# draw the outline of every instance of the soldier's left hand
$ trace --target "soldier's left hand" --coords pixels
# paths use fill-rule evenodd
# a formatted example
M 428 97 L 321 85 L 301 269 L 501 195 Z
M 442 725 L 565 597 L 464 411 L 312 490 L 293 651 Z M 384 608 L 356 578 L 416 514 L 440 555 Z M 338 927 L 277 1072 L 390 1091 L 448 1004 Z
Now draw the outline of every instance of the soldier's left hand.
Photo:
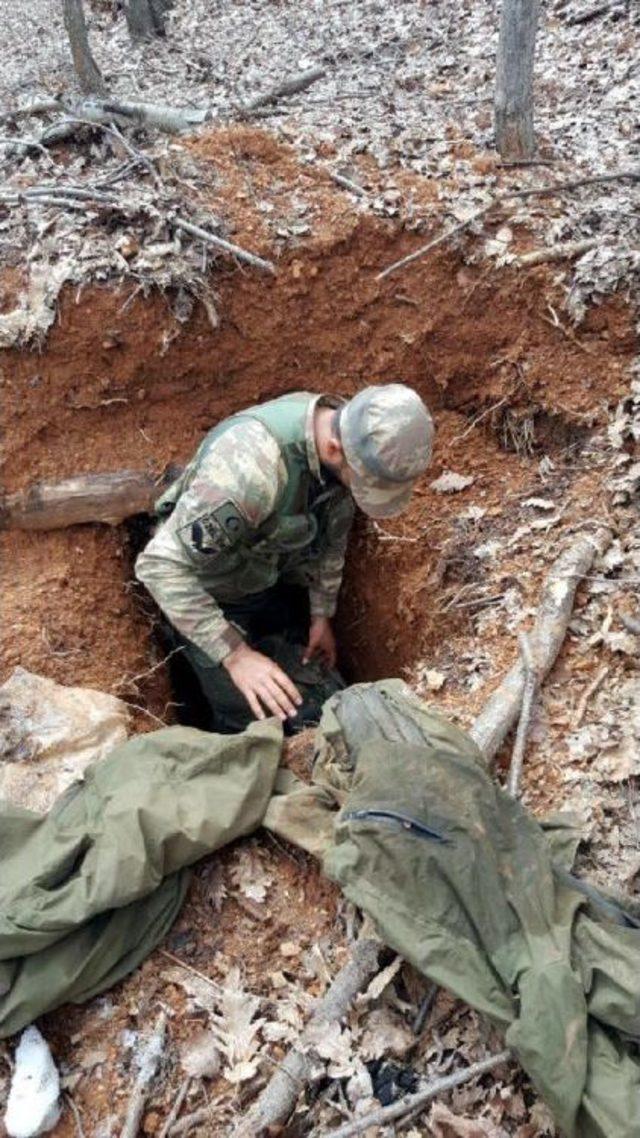
M 314 658 L 320 658 L 328 667 L 335 667 L 337 652 L 335 637 L 329 618 L 320 616 L 311 617 L 309 639 L 303 655 L 303 665 Z

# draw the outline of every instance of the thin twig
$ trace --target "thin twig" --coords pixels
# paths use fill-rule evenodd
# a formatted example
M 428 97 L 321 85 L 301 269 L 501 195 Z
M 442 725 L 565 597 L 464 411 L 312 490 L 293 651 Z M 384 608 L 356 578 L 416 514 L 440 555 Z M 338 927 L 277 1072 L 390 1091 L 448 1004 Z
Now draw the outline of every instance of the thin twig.
M 147 716 L 161 728 L 165 728 L 169 725 L 148 709 L 143 706 L 119 697 L 127 706 Z
M 380 966 L 380 957 L 383 947 L 380 942 L 365 938 L 356 941 L 351 957 L 338 973 L 315 1007 L 308 1022 L 301 1032 L 298 1042 L 292 1046 L 276 1073 L 269 1081 L 245 1117 L 241 1119 L 233 1131 L 233 1138 L 252 1138 L 266 1130 L 282 1126 L 293 1112 L 302 1086 L 307 1084 L 313 1073 L 314 1034 L 319 1027 L 334 1026 L 338 1031 L 338 1024 L 348 1012 L 356 996 L 365 990 Z
M 62 197 L 82 201 L 96 201 L 111 205 L 118 205 L 114 198 L 91 187 L 68 185 L 59 185 L 54 183 L 49 185 L 38 185 L 20 189 L 9 186 L 0 186 L 0 198 L 23 199 L 38 199 L 51 196 Z
M 275 275 L 276 269 L 274 263 L 249 252 L 238 246 L 210 233 L 180 217 L 176 217 L 171 220 L 174 227 L 195 237 L 223 251 L 231 254 L 238 260 Z
M 559 330 L 569 339 L 573 342 L 584 352 L 589 355 L 595 354 L 580 341 L 572 329 L 565 326 L 560 320 L 555 310 L 551 304 L 547 302 L 547 308 L 551 314 L 551 318 L 544 316 L 541 318 L 551 326 Z
M 435 1097 L 486 1073 L 512 1058 L 510 1051 L 505 1050 L 466 1068 L 431 1082 L 415 1093 L 390 1105 L 371 1112 L 354 1121 L 329 1132 L 325 1132 L 325 1138 L 352 1138 L 374 1126 L 383 1126 L 403 1117 L 417 1108 L 421 1109 Z
M 592 8 L 583 11 L 562 20 L 568 26 L 572 26 L 583 25 L 609 13 L 615 7 L 610 3 L 602 3 Z M 619 7 L 617 10 L 622 11 Z
M 184 652 L 185 647 L 181 645 L 173 649 L 164 657 L 148 669 L 129 678 L 125 675 L 113 685 L 111 690 L 115 692 L 135 687 L 138 681 L 149 677 L 165 665 L 174 656 L 179 653 Z
M 73 1114 L 77 1134 L 79 1138 L 85 1138 L 85 1134 L 79 1110 L 71 1094 L 67 1091 L 64 1097 L 68 1104 Z
M 526 745 L 538 683 L 538 674 L 529 638 L 526 632 L 521 632 L 518 639 L 524 668 L 525 680 L 522 701 L 522 708 L 518 725 L 508 780 L 508 793 L 514 798 L 519 797 L 519 792 Z
M 477 210 L 465 220 L 450 228 L 426 244 L 404 258 L 393 263 L 375 277 L 378 281 L 386 278 L 390 274 L 424 256 L 428 252 L 447 241 L 458 233 L 466 229 L 477 220 L 487 214 L 497 203 L 498 199 L 494 199 L 488 204 Z
M 198 1109 L 178 1120 L 174 1122 L 169 1133 L 172 1138 L 178 1135 L 183 1134 L 190 1130 L 196 1126 L 211 1120 L 215 1113 L 223 1096 L 221 1095 L 204 1106 Z
M 159 954 L 163 956 L 179 967 L 191 973 L 213 988 L 216 992 L 220 993 L 220 986 L 211 978 L 191 965 L 185 962 L 167 950 L 161 948 L 157 950 Z
M 73 116 L 67 116 L 65 121 L 98 129 L 113 137 L 118 141 L 131 157 L 145 166 L 151 175 L 153 181 L 158 188 L 162 186 L 163 182 L 152 160 L 141 151 L 135 148 L 125 137 L 114 122 L 107 123 L 94 121 Z
M 455 444 L 462 441 L 474 430 L 477 425 L 493 412 L 497 410 L 507 402 L 507 396 L 503 396 L 499 401 L 487 408 L 474 418 L 464 432 L 456 436 L 450 441 L 449 446 L 451 447 Z
M 187 1076 L 183 1081 L 178 1091 L 172 1107 L 166 1120 L 158 1134 L 158 1138 L 168 1138 L 168 1135 L 173 1125 L 177 1120 L 180 1110 L 188 1092 L 191 1082 L 191 1076 Z
M 30 105 L 7 111 L 0 116 L 0 121 L 4 122 L 56 111 L 60 111 L 63 107 L 62 103 L 57 100 L 51 100 L 47 101 L 36 102 Z
M 598 175 L 554 184 L 549 186 L 512 191 L 494 197 L 490 202 L 473 213 L 465 220 L 452 227 L 406 257 L 393 263 L 376 276 L 376 280 L 382 280 L 392 273 L 418 259 L 453 236 L 469 227 L 477 220 L 490 212 L 496 205 L 504 204 L 514 199 L 522 199 L 534 196 L 552 196 L 581 187 L 621 180 L 640 180 L 640 169 L 619 171 L 615 173 Z
M 598 672 L 595 677 L 585 690 L 577 706 L 575 719 L 572 725 L 573 730 L 577 729 L 580 725 L 584 716 L 589 701 L 605 679 L 609 672 L 609 665 L 604 665 Z
M 438 985 L 433 982 L 430 982 L 416 1015 L 413 1025 L 413 1031 L 415 1035 L 419 1036 L 423 1030 L 428 1016 L 435 1002 L 438 992 Z
M 144 1110 L 150 1084 L 155 1076 L 162 1057 L 165 1039 L 167 1022 L 167 1015 L 163 1010 L 159 1015 L 152 1033 L 147 1042 L 141 1055 L 137 1076 L 132 1089 L 125 1121 L 121 1134 L 121 1138 L 137 1138 L 138 1131 Z

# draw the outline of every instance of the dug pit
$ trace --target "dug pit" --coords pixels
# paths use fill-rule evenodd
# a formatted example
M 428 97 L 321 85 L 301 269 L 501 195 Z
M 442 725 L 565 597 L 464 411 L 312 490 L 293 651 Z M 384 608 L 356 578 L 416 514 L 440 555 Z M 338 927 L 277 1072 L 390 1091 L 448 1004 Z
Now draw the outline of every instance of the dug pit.
M 586 443 L 621 397 L 634 344 L 630 312 L 618 296 L 592 310 L 578 332 L 557 317 L 562 298 L 546 270 L 491 270 L 464 264 L 457 252 L 441 250 L 380 285 L 375 271 L 405 254 L 412 240 L 370 220 L 357 224 L 348 236 L 285 255 L 274 278 L 226 270 L 216 275 L 218 324 L 200 307 L 185 322 L 180 295 L 143 294 L 136 285 L 65 291 L 56 324 L 40 351 L 6 352 L 2 368 L 8 399 L 5 486 L 10 491 L 76 474 L 132 468 L 158 474 L 171 463 L 184 463 L 210 426 L 243 406 L 301 388 L 351 395 L 365 383 L 402 381 L 414 386 L 431 406 L 438 427 L 434 460 L 405 515 L 380 526 L 359 518 L 350 550 L 338 622 L 343 668 L 351 680 L 443 669 L 468 637 L 515 581 L 526 592 L 538 584 L 523 548 L 514 547 L 507 572 L 492 576 L 491 542 L 513 532 L 514 504 L 547 498 L 545 478 L 571 502 L 571 523 L 592 514 L 596 471 Z M 3 532 L 4 571 L 2 676 L 17 664 L 69 684 L 82 684 L 123 695 L 133 707 L 139 729 L 174 720 L 177 711 L 155 641 L 153 606 L 133 581 L 131 526 L 84 525 L 42 533 Z M 532 516 L 548 523 L 550 545 L 563 529 L 550 508 L 531 506 Z M 488 644 L 488 672 L 499 671 L 504 641 L 497 635 Z M 447 471 L 460 476 L 454 489 L 437 481 Z

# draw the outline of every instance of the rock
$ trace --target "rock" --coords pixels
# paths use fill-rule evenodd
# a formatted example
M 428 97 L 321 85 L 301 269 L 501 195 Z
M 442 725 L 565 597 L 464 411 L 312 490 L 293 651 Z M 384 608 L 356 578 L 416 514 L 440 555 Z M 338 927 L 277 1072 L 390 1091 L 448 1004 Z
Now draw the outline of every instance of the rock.
M 59 1100 L 60 1090 L 59 1075 L 46 1041 L 35 1026 L 30 1026 L 23 1032 L 15 1054 L 15 1065 L 4 1122 L 10 1138 L 29 1138 L 46 1133 L 54 1127 L 59 1120 L 61 1109 Z

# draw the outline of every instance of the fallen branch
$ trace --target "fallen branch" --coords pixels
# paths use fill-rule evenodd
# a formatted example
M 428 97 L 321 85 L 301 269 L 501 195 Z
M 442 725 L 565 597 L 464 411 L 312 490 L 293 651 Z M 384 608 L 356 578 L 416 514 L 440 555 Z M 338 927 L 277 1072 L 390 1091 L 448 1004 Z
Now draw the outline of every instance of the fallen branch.
M 292 1113 L 298 1098 L 310 1076 L 313 1063 L 307 1052 L 313 1048 L 314 1029 L 321 1024 L 334 1024 L 336 1028 L 348 1010 L 357 994 L 363 991 L 378 969 L 383 945 L 376 940 L 364 939 L 356 942 L 352 957 L 336 976 L 328 989 L 317 1005 L 297 1044 L 291 1049 L 248 1113 L 233 1131 L 233 1138 L 255 1138 L 268 1128 L 275 1128 L 284 1124 Z
M 561 648 L 572 613 L 575 594 L 579 581 L 589 570 L 597 554 L 601 554 L 611 541 L 611 532 L 603 526 L 593 534 L 582 534 L 553 563 L 545 585 L 533 628 L 530 634 L 532 650 L 537 665 L 540 684 L 553 666 Z M 512 667 L 488 700 L 469 731 L 471 736 L 489 761 L 493 759 L 506 737 L 517 721 L 524 693 L 525 679 L 522 663 L 519 659 Z
M 357 183 L 346 177 L 332 170 L 326 170 L 330 177 L 335 183 L 348 191 L 360 197 L 369 197 L 367 191 Z
M 382 280 L 392 273 L 422 257 L 427 253 L 452 237 L 466 229 L 477 220 L 487 214 L 497 203 L 499 199 L 494 199 L 488 204 L 480 208 L 463 221 L 450 228 L 426 244 L 402 259 L 393 263 L 375 277 L 377 281 Z
M 508 793 L 516 799 L 519 795 L 521 778 L 527 739 L 530 727 L 534 703 L 538 687 L 538 674 L 528 635 L 523 631 L 519 637 L 519 642 L 524 670 L 524 689 L 521 709 L 508 780 Z
M 548 186 L 507 192 L 501 195 L 497 195 L 488 203 L 473 213 L 466 219 L 454 226 L 404 258 L 395 262 L 376 275 L 376 280 L 381 280 L 397 270 L 415 261 L 456 234 L 466 229 L 477 220 L 490 212 L 496 205 L 505 204 L 512 200 L 522 199 L 533 196 L 552 196 L 581 187 L 621 180 L 640 180 L 640 169 L 618 171 L 614 173 L 599 175 L 558 183 Z
M 11 122 L 22 118 L 61 111 L 60 110 L 64 108 L 60 100 L 48 100 L 35 102 L 26 106 L 18 107 L 13 110 L 7 110 L 0 114 L 0 122 Z
M 191 1084 L 191 1076 L 187 1076 L 183 1081 L 178 1091 L 172 1107 L 166 1120 L 158 1134 L 158 1138 L 168 1138 L 172 1128 L 177 1119 Z
M 119 126 L 128 125 L 156 129 L 169 134 L 177 134 L 188 131 L 212 119 L 214 113 L 207 108 L 175 107 L 157 104 L 123 101 L 118 99 L 93 97 L 64 105 L 67 116 L 44 131 L 40 139 L 43 145 L 52 145 L 73 135 L 81 125 L 113 125 L 114 119 Z
M 572 730 L 576 730 L 580 725 L 584 716 L 589 701 L 597 691 L 609 672 L 609 665 L 604 665 L 598 672 L 595 677 L 585 690 L 577 707 L 575 719 L 572 725 Z
M 283 98 L 302 92 L 326 75 L 326 69 L 322 67 L 314 67 L 294 76 L 247 103 L 240 110 L 241 115 L 247 115 L 256 109 L 270 105 Z
M 9 136 L 0 137 L 0 145 L 12 147 L 17 146 L 26 149 L 35 149 L 46 155 L 50 163 L 52 160 L 46 148 L 38 140 L 30 138 L 24 138 Z
M 574 26 L 583 25 L 609 13 L 612 10 L 623 12 L 623 7 L 617 7 L 610 3 L 602 3 L 591 8 L 564 19 L 563 22 L 568 26 Z
M 217 236 L 182 218 L 177 217 L 170 220 L 171 224 L 179 230 L 189 234 L 222 251 L 229 253 L 240 261 L 275 275 L 276 269 L 274 263 L 249 252 L 242 248 Z
M 601 243 L 601 239 L 594 238 L 581 241 L 557 243 L 543 248 L 519 255 L 514 262 L 518 267 L 529 267 L 544 263 L 553 262 L 575 258 L 595 248 Z
M 421 1110 L 435 1097 L 472 1080 L 492 1070 L 512 1057 L 510 1051 L 506 1050 L 454 1073 L 428 1083 L 420 1090 L 390 1105 L 371 1112 L 347 1124 L 329 1132 L 325 1132 L 325 1138 L 353 1138 L 372 1127 L 387 1125 L 417 1110 Z
M 15 190 L 9 187 L 0 187 L 0 204 L 11 205 L 25 205 L 29 204 L 44 205 L 57 205 L 73 209 L 86 210 L 88 205 L 94 203 L 116 209 L 122 209 L 122 204 L 108 195 L 100 191 L 78 187 L 69 187 L 52 185 L 48 187 L 33 187 L 23 190 Z
M 144 1110 L 150 1084 L 155 1076 L 162 1057 L 166 1031 L 167 1017 L 165 1012 L 161 1012 L 156 1022 L 153 1032 L 148 1040 L 140 1057 L 139 1068 L 129 1102 L 126 1119 L 121 1134 L 121 1138 L 137 1138 L 139 1128 Z
M 144 472 L 125 470 L 110 474 L 95 474 L 81 475 L 56 483 L 38 483 L 25 490 L 10 494 L 0 503 L 0 529 L 47 530 L 91 522 L 101 522 L 115 525 L 138 513 L 150 512 L 154 502 L 164 487 L 178 476 L 179 471 L 174 466 L 159 480 Z
M 157 188 L 162 185 L 162 180 L 156 167 L 150 158 L 131 144 L 125 137 L 113 121 L 109 125 L 105 122 L 95 123 L 88 120 L 69 116 L 65 121 L 71 124 L 90 126 L 101 130 L 118 141 L 125 151 L 138 163 L 143 164 L 150 174 Z

